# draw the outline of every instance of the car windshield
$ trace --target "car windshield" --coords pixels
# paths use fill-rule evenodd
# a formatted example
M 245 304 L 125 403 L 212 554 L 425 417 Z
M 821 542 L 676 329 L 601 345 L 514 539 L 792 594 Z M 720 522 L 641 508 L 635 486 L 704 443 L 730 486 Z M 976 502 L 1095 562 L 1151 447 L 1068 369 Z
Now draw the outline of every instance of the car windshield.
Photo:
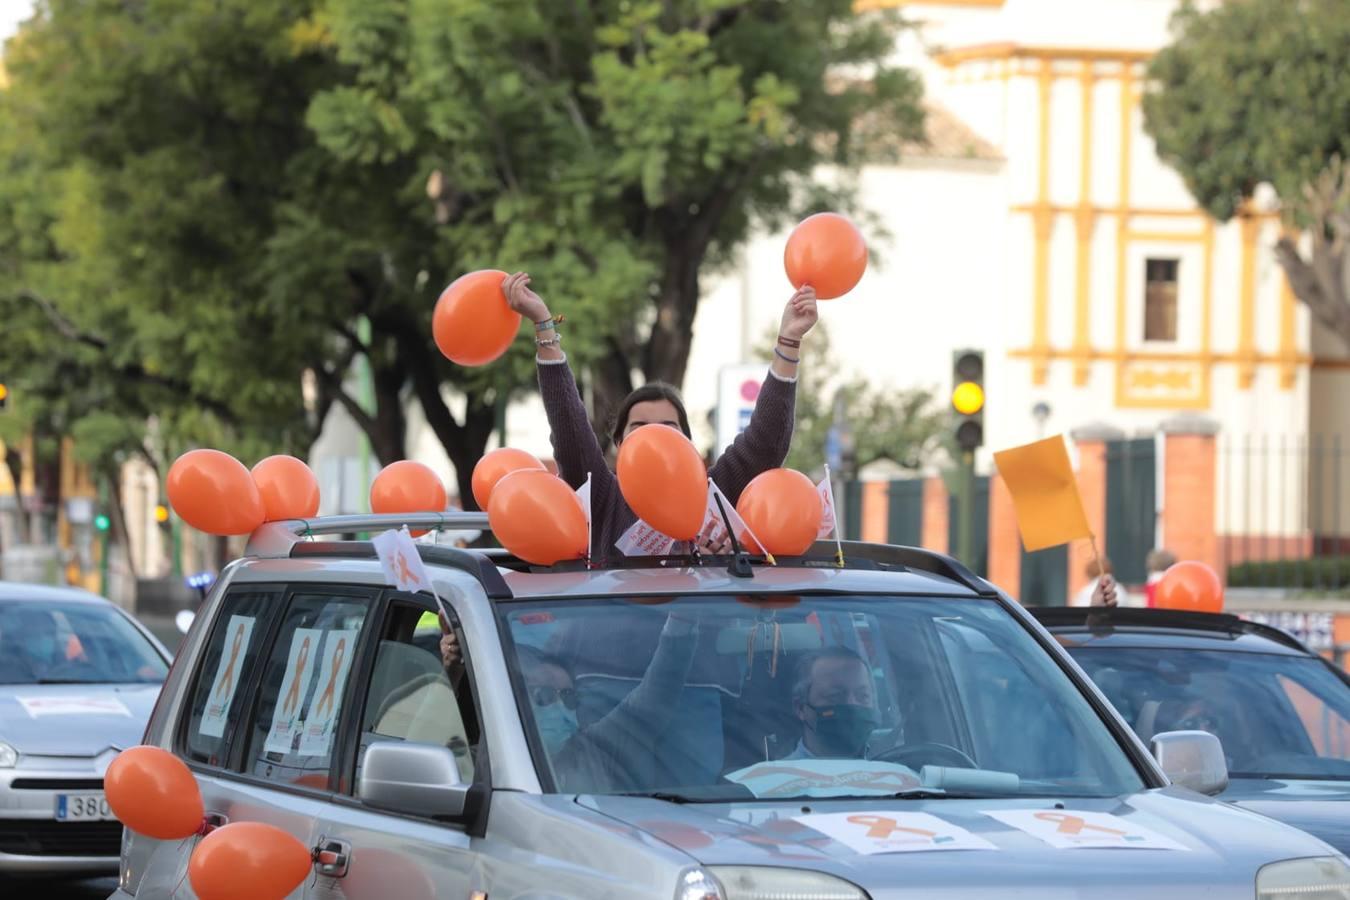
M 1350 779 L 1350 688 L 1319 660 L 1300 656 L 1186 649 L 1097 647 L 1072 649 L 1073 655 L 1145 741 L 1164 731 L 1205 729 L 1221 739 L 1232 777 Z
M 168 667 L 157 650 L 125 616 L 111 607 L 90 603 L 65 603 L 58 601 L 0 602 L 0 684 L 76 684 L 162 682 Z
M 679 801 L 869 796 L 1113 796 L 1142 789 L 1141 777 L 1099 716 L 1045 650 L 996 601 L 904 596 L 756 596 L 606 597 L 502 603 L 498 606 L 518 701 L 541 779 L 558 792 L 658 795 Z

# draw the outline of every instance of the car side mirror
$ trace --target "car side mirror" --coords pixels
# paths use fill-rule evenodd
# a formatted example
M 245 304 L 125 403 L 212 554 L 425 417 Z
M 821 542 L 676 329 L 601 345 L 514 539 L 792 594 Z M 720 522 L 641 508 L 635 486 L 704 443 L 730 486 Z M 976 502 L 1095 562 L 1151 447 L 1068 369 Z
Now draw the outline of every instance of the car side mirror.
M 407 814 L 431 817 L 458 817 L 464 814 L 469 788 L 461 780 L 454 754 L 448 747 L 412 742 L 380 741 L 367 746 L 357 786 L 357 797 L 372 806 Z
M 1152 739 L 1152 752 L 1164 772 L 1173 783 L 1210 796 L 1218 795 L 1227 788 L 1229 780 L 1226 760 L 1220 740 L 1214 735 L 1204 731 L 1173 731 L 1156 734 Z

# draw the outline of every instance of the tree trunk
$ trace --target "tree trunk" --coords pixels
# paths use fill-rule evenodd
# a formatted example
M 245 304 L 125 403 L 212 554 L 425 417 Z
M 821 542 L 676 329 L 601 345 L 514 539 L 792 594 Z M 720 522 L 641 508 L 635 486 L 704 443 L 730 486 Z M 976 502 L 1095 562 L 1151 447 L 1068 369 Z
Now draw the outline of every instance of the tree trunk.
M 129 573 L 134 579 L 136 575 L 135 559 L 130 544 L 130 538 L 120 480 L 117 476 L 117 469 L 114 465 L 102 476 L 108 481 L 111 512 L 111 532 L 112 540 L 109 545 L 109 551 L 113 545 L 122 545 Z M 104 586 L 105 595 L 108 589 Z
M 657 315 L 644 354 L 643 371 L 648 381 L 664 381 L 680 389 L 685 376 L 699 297 L 699 270 L 704 254 L 704 246 L 691 247 L 677 244 L 669 246 L 657 304 Z
M 1341 340 L 1346 349 L 1350 352 L 1350 298 L 1347 294 L 1344 275 L 1346 261 L 1343 253 L 1338 252 L 1324 240 L 1315 235 L 1312 239 L 1313 248 L 1311 261 L 1305 260 L 1293 239 L 1287 236 L 1280 239 L 1275 248 L 1277 257 L 1288 278 L 1293 294 L 1306 304 L 1316 319 Z
M 460 435 L 450 444 L 442 443 L 456 471 L 457 484 L 461 507 L 468 512 L 480 509 L 472 493 L 472 476 L 474 468 L 485 451 L 496 421 L 496 404 L 485 404 L 480 398 L 471 395 L 468 399 L 465 420 L 460 430 Z
M 407 369 L 399 363 L 373 368 L 373 378 L 375 405 L 372 428 L 367 429 L 373 452 L 383 467 L 407 458 L 406 443 L 407 419 L 401 390 L 407 379 Z

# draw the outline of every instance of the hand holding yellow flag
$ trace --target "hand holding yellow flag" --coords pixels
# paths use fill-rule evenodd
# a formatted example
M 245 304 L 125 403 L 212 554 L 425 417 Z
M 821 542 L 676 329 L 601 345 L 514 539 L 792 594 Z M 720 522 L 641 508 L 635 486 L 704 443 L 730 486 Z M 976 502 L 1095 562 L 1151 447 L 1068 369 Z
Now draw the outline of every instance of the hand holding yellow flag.
M 1062 435 L 994 453 L 995 463 L 1011 495 L 1024 545 L 1028 553 L 1085 538 L 1093 539 L 1095 555 L 1095 539 L 1086 516 Z

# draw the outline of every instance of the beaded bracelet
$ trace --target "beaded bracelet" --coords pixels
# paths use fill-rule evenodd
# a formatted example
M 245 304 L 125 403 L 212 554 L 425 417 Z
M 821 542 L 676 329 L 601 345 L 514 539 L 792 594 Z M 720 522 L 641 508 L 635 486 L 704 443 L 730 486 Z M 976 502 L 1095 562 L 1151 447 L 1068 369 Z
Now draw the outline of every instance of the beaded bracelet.
M 799 363 L 801 359 L 788 356 L 775 347 L 774 352 L 776 356 L 785 361 L 794 365 Z
M 560 337 L 556 336 L 549 339 L 536 339 L 536 345 L 539 347 L 556 346 L 560 347 Z

